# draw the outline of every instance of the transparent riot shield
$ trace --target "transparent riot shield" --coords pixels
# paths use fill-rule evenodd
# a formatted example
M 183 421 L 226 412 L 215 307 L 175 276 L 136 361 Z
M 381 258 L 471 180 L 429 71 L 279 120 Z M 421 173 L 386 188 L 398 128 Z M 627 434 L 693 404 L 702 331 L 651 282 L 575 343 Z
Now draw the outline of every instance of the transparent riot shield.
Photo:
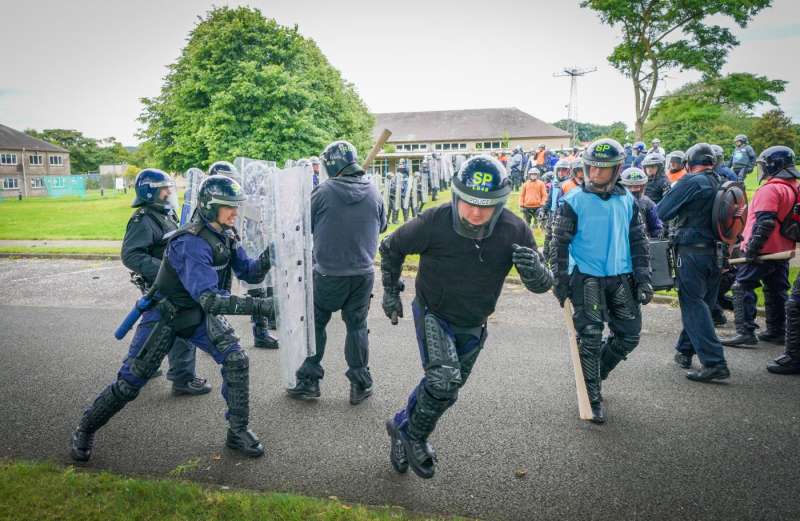
M 430 178 L 431 185 L 434 189 L 438 190 L 440 185 L 441 180 L 440 173 L 441 169 L 440 166 L 441 162 L 439 157 L 431 159 L 429 162 Z
M 388 213 L 390 209 L 390 191 L 392 180 L 392 174 L 387 172 L 386 176 L 383 180 L 382 192 L 381 193 L 384 203 L 384 207 Z
M 300 166 L 287 169 L 274 170 L 266 176 L 266 203 L 262 207 L 272 262 L 273 291 L 280 344 L 279 355 L 281 370 L 285 385 L 289 388 L 296 386 L 296 372 L 307 357 L 316 354 L 314 326 L 311 217 L 309 200 L 312 188 L 312 176 Z
M 402 206 L 403 210 L 408 210 L 411 206 L 413 194 L 413 177 L 410 175 L 406 175 L 402 177 L 401 187 L 405 189 L 405 193 L 402 196 Z
M 197 204 L 197 197 L 200 185 L 207 176 L 201 169 L 192 167 L 185 174 L 187 184 L 180 216 L 180 225 L 182 226 L 189 222 L 193 214 Z
M 429 175 L 421 174 L 419 177 L 418 184 L 419 182 L 421 192 L 420 194 L 421 198 L 420 202 L 423 204 L 427 203 L 429 195 L 428 194 L 429 187 L 428 180 Z
M 399 211 L 402 207 L 402 193 L 403 177 L 402 173 L 396 172 L 393 180 L 394 188 L 394 193 L 392 194 L 394 197 L 394 210 Z

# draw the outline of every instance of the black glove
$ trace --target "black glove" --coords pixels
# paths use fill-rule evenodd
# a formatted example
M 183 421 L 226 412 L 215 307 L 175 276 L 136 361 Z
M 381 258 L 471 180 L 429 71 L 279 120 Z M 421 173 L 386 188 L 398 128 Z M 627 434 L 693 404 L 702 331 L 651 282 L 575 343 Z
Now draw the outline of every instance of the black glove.
M 528 247 L 524 247 L 517 244 L 512 244 L 513 253 L 512 254 L 512 261 L 522 279 L 530 279 L 536 276 L 542 268 L 541 261 L 538 252 Z
M 649 283 L 640 283 L 636 285 L 636 298 L 639 303 L 644 305 L 648 304 L 652 300 L 654 292 L 652 285 Z
M 260 269 L 264 273 L 268 272 L 271 269 L 270 251 L 268 246 L 260 255 L 258 259 Z
M 403 282 L 398 280 L 395 285 L 384 288 L 382 304 L 385 315 L 392 320 L 393 325 L 396 325 L 396 318 L 403 318 L 403 311 L 402 302 L 399 294 L 404 290 L 404 286 Z
M 748 248 L 745 252 L 745 257 L 748 263 L 756 263 L 760 262 L 757 258 L 759 255 L 759 251 L 758 249 Z
M 553 292 L 559 302 L 560 306 L 563 308 L 566 300 L 569 296 L 570 291 L 569 282 L 569 276 L 561 276 L 555 279 L 553 288 Z

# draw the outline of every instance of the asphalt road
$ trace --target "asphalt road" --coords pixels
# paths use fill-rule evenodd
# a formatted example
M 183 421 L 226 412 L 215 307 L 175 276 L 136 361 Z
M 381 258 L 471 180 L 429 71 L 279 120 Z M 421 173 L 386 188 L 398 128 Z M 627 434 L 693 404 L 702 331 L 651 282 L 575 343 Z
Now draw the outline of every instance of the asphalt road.
M 507 286 L 490 324 L 488 343 L 455 407 L 446 414 L 431 440 L 440 457 L 436 478 L 426 481 L 391 471 L 383 421 L 401 405 L 422 374 L 409 318 L 393 328 L 375 305 L 371 313 L 372 370 L 377 385 L 374 397 L 358 407 L 350 407 L 342 349 L 344 327 L 338 318 L 331 322 L 321 401 L 303 404 L 286 398 L 278 373 L 276 352 L 251 349 L 252 428 L 262 437 L 268 454 L 260 460 L 248 460 L 221 448 L 225 432 L 219 370 L 206 354 L 198 354 L 198 372 L 212 382 L 215 391 L 203 397 L 173 397 L 164 377 L 154 381 L 98 434 L 96 452 L 87 467 L 137 475 L 164 476 L 180 466 L 183 477 L 232 487 L 293 492 L 378 505 L 399 505 L 418 512 L 447 513 L 503 520 L 558 519 L 800 519 L 798 451 L 800 447 L 800 378 L 767 374 L 763 366 L 781 351 L 775 346 L 728 352 L 733 377 L 726 383 L 707 385 L 690 382 L 672 362 L 672 347 L 680 325 L 679 311 L 666 305 L 647 306 L 641 346 L 612 375 L 605 386 L 609 423 L 599 427 L 579 420 L 561 310 L 551 295 L 533 296 L 517 286 Z M 114 340 L 112 332 L 138 295 L 118 262 L 31 260 L 1 260 L 0 266 L 0 457 L 46 459 L 69 465 L 68 439 L 84 407 L 114 376 L 128 344 Z M 245 319 L 233 318 L 245 346 L 253 344 Z

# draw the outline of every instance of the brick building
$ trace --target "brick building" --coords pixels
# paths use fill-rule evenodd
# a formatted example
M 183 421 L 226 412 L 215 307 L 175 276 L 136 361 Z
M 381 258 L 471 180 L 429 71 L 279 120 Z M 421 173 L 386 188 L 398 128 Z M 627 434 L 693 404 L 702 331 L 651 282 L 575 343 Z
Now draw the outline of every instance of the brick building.
M 0 179 L 3 183 L 0 187 L 0 197 L 10 197 L 42 195 L 47 194 L 43 178 L 47 176 L 65 176 L 71 174 L 69 152 L 65 149 L 39 139 L 34 138 L 24 133 L 0 124 Z
M 487 109 L 389 113 L 374 114 L 376 121 L 373 133 L 376 140 L 385 127 L 393 133 L 388 142 L 390 152 L 385 151 L 377 155 L 373 168 L 385 172 L 394 170 L 398 159 L 403 158 L 409 160 L 413 170 L 417 170 L 420 161 L 424 156 L 433 152 L 462 154 L 468 157 L 479 153 L 508 152 L 520 144 L 527 152 L 542 144 L 551 149 L 562 149 L 570 146 L 570 134 L 565 131 L 536 118 L 516 108 L 495 108 Z

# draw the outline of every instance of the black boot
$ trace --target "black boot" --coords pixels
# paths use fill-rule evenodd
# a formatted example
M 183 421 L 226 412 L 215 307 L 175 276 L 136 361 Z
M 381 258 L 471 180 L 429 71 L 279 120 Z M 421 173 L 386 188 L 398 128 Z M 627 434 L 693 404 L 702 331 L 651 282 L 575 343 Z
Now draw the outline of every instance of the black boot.
M 754 333 L 755 327 L 752 318 L 747 316 L 744 303 L 745 295 L 745 291 L 737 282 L 733 287 L 734 314 L 736 330 L 737 334 L 733 337 L 720 339 L 721 344 L 730 347 L 754 346 L 759 342 Z
M 679 352 L 674 355 L 674 360 L 681 368 L 686 369 L 690 369 L 692 364 L 692 356 Z
M 261 457 L 264 453 L 264 448 L 255 434 L 248 429 L 249 417 L 249 359 L 245 351 L 234 351 L 229 354 L 222 363 L 222 376 L 226 389 L 225 396 L 228 407 L 228 418 L 229 426 L 226 439 L 226 447 L 236 450 L 249 457 Z
M 711 367 L 703 367 L 699 370 L 691 371 L 687 372 L 687 378 L 693 381 L 704 382 L 709 382 L 713 380 L 722 380 L 730 377 L 730 372 L 726 364 L 721 364 Z
M 409 465 L 408 459 L 406 455 L 405 449 L 398 430 L 394 424 L 393 418 L 386 421 L 386 426 L 387 432 L 390 438 L 390 461 L 393 467 L 397 472 L 402 474 L 407 472 Z
M 714 326 L 718 327 L 727 324 L 727 319 L 721 307 L 717 306 L 711 310 L 711 314 Z
M 173 382 L 172 392 L 174 396 L 185 395 L 197 396 L 206 394 L 210 392 L 212 388 L 210 384 L 208 384 L 206 379 L 197 377 L 195 377 L 190 380 L 183 382 Z
M 605 411 L 602 405 L 600 359 L 600 354 L 601 346 L 594 346 L 581 341 L 579 347 L 579 354 L 584 376 L 588 396 L 592 410 L 593 416 L 591 422 L 601 424 L 605 422 Z
M 772 290 L 765 283 L 763 290 L 765 305 L 765 313 L 766 331 L 757 335 L 758 339 L 762 341 L 779 345 L 783 345 L 785 341 L 786 311 L 786 303 L 780 294 Z
M 604 424 L 606 420 L 605 408 L 602 401 L 594 403 L 591 403 L 592 417 L 591 422 L 597 424 Z
M 113 384 L 105 388 L 97 397 L 90 408 L 86 410 L 78 426 L 71 437 L 71 456 L 74 461 L 84 462 L 89 460 L 92 453 L 95 433 L 103 426 L 130 401 L 138 395 L 139 389 L 132 386 L 123 380 L 119 380 Z
M 785 337 L 786 350 L 783 354 L 767 365 L 767 370 L 772 373 L 777 374 L 800 374 L 800 305 L 790 298 L 786 303 L 785 309 L 786 313 L 786 339 Z
M 229 418 L 229 426 L 226 439 L 226 446 L 231 449 L 236 450 L 248 457 L 256 458 L 264 455 L 264 447 L 254 432 L 248 429 L 248 419 L 230 413 Z
M 320 391 L 319 380 L 307 378 L 297 379 L 295 387 L 287 390 L 287 394 L 292 398 L 300 400 L 310 400 L 319 398 L 321 394 Z
M 433 447 L 428 443 L 426 439 L 419 439 L 413 438 L 406 432 L 399 430 L 399 437 L 401 441 L 407 458 L 408 464 L 414 473 L 421 478 L 425 479 L 429 479 L 433 477 L 435 473 L 436 456 Z
M 373 388 L 371 385 L 367 387 L 363 387 L 359 384 L 351 381 L 350 390 L 350 396 L 349 401 L 351 405 L 358 405 L 373 394 Z
M 253 322 L 254 347 L 268 349 L 279 349 L 279 344 L 277 339 L 271 336 L 267 327 L 267 322 L 263 317 L 259 317 L 259 322 Z

